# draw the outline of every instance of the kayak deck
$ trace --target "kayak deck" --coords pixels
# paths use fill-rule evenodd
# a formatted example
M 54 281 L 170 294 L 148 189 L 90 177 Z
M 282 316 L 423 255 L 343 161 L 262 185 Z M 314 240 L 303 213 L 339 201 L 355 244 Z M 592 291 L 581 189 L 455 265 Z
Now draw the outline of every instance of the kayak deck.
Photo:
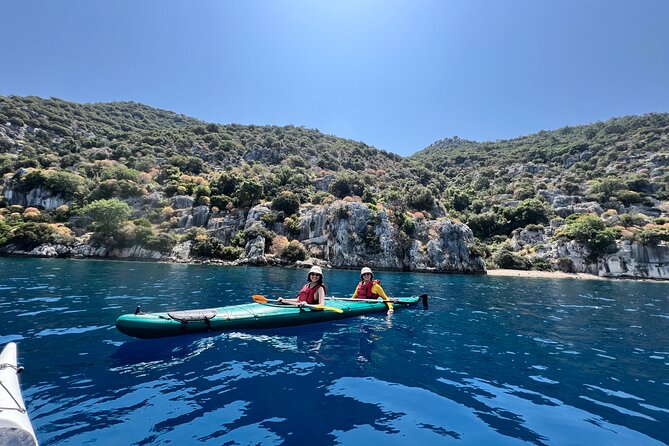
M 116 322 L 117 329 L 127 335 L 139 338 L 159 338 L 197 332 L 266 328 L 275 328 L 308 324 L 334 320 L 378 312 L 387 311 L 387 305 L 381 301 L 376 302 L 330 299 L 326 298 L 325 305 L 341 309 L 343 313 L 327 310 L 317 310 L 289 305 L 251 303 L 217 308 L 155 313 L 142 313 L 139 309 L 133 314 L 126 314 L 119 317 Z M 413 297 L 397 298 L 392 300 L 393 305 L 398 308 L 415 305 L 422 301 L 426 305 L 427 295 Z
M 17 348 L 15 343 L 11 342 L 5 346 L 0 354 L 0 390 L 0 445 L 29 446 L 37 446 L 37 441 L 21 393 L 17 374 L 22 370 L 17 364 Z

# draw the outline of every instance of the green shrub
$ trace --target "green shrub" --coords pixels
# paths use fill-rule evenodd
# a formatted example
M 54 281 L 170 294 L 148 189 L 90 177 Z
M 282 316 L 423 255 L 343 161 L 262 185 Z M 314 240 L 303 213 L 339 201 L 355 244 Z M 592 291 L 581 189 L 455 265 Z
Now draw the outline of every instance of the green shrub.
M 312 195 L 310 200 L 312 204 L 313 204 L 317 205 L 322 204 L 328 200 L 328 199 L 332 199 L 334 198 L 331 193 L 320 191 Z
M 669 242 L 669 225 L 665 225 L 663 226 L 645 227 L 643 228 L 635 234 L 635 240 L 643 244 L 647 245 L 656 246 L 663 242 Z
M 292 262 L 301 261 L 305 260 L 307 253 L 305 247 L 298 241 L 294 240 L 289 243 L 280 249 L 278 253 L 277 252 L 278 257 L 288 260 Z
M 412 209 L 420 211 L 429 211 L 434 209 L 435 203 L 434 196 L 430 190 L 420 185 L 416 185 L 409 189 L 406 199 L 407 205 Z
M 577 241 L 584 244 L 591 250 L 594 256 L 605 253 L 615 242 L 617 235 L 617 231 L 607 227 L 601 218 L 588 214 L 582 214 L 572 218 L 571 214 L 566 220 L 566 224 L 558 229 L 557 237 Z
M 643 202 L 644 197 L 641 193 L 633 191 L 626 190 L 622 190 L 616 193 L 616 197 L 619 201 L 628 206 L 632 204 L 639 203 Z
M 151 226 L 136 225 L 132 223 L 128 223 L 119 234 L 119 245 L 127 247 L 138 245 L 145 247 L 154 235 Z
M 125 180 L 135 182 L 139 182 L 140 178 L 140 172 L 134 169 L 129 168 L 123 165 L 116 165 L 104 169 L 101 173 L 101 180 L 108 180 L 112 179 L 119 180 Z
M 496 252 L 492 255 L 492 260 L 498 267 L 503 269 L 526 270 L 531 270 L 532 263 L 526 258 L 515 254 L 505 249 L 501 249 Z
M 54 240 L 55 232 L 48 224 L 32 222 L 28 222 L 18 226 L 11 232 L 7 238 L 7 243 L 12 243 L 25 250 L 30 250 L 41 244 L 48 243 L 52 243 Z
M 227 195 L 212 195 L 210 198 L 210 205 L 216 207 L 217 207 L 221 210 L 223 210 L 227 208 L 228 204 L 233 203 L 233 198 Z
M 467 248 L 469 252 L 469 257 L 480 257 L 485 259 L 491 257 L 491 252 L 490 248 L 486 245 L 480 242 L 476 237 L 474 243 L 467 244 Z
M 238 206 L 243 207 L 250 207 L 257 203 L 263 192 L 262 185 L 254 180 L 244 180 L 235 191 L 234 198 Z
M 557 260 L 557 266 L 558 270 L 563 272 L 570 273 L 575 273 L 575 266 L 573 260 L 569 258 L 565 257 L 562 257 Z
M 226 246 L 219 240 L 213 237 L 208 237 L 204 239 L 196 240 L 191 247 L 191 251 L 195 256 L 202 257 L 217 258 L 232 261 L 238 259 L 242 255 L 244 251 L 242 248 L 234 246 Z
M 144 247 L 148 249 L 158 251 L 162 253 L 170 252 L 173 249 L 177 242 L 176 237 L 172 234 L 160 232 L 149 237 L 147 241 L 145 242 Z
M 124 202 L 114 199 L 108 200 L 98 200 L 91 203 L 82 209 L 82 213 L 93 220 L 96 232 L 108 235 L 114 235 L 128 218 L 131 212 L 130 207 Z
M 20 178 L 19 183 L 19 190 L 26 193 L 34 189 L 38 188 L 45 187 L 46 180 L 47 176 L 43 170 L 38 169 L 28 173 Z
M 354 195 L 363 196 L 365 187 L 360 175 L 355 174 L 349 171 L 343 171 L 338 173 L 330 185 L 329 192 L 339 198 L 343 198 L 347 196 Z
M 285 218 L 283 222 L 284 226 L 290 233 L 295 234 L 299 234 L 300 232 L 300 225 L 299 227 L 300 219 L 296 215 L 292 215 L 292 216 Z
M 295 194 L 288 191 L 282 192 L 272 200 L 272 209 L 278 212 L 283 212 L 286 216 L 290 216 L 298 212 L 300 207 L 300 201 L 299 197 Z
M 265 214 L 261 217 L 261 221 L 263 222 L 266 227 L 271 228 L 277 220 L 278 216 L 275 212 L 270 212 L 266 214 Z
M 49 174 L 46 178 L 44 186 L 54 194 L 59 194 L 66 200 L 74 199 L 82 190 L 84 186 L 83 179 L 77 175 L 66 171 L 57 171 Z
M 492 211 L 488 211 L 483 213 L 477 214 L 471 213 L 467 215 L 466 222 L 476 237 L 483 239 L 487 239 L 497 235 L 502 235 L 510 233 L 508 222 L 503 215 L 497 213 Z
M 531 260 L 531 269 L 537 271 L 554 271 L 553 267 L 547 259 L 544 259 L 536 257 L 532 259 Z
M 531 224 L 544 224 L 548 223 L 551 210 L 547 204 L 535 198 L 531 198 L 523 201 L 516 206 L 503 208 L 502 213 L 505 218 L 509 221 L 509 225 L 507 229 L 509 232 L 515 229 L 525 227 Z
M 10 235 L 10 232 L 11 228 L 4 220 L 0 219 L 0 246 L 4 245 L 7 241 Z

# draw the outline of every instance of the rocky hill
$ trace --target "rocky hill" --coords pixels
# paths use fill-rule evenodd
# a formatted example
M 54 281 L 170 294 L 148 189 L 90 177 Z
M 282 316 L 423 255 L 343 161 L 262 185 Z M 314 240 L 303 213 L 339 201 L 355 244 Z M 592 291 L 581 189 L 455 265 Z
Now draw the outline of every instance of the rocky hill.
M 339 267 L 369 266 L 392 269 L 479 273 L 487 266 L 585 271 L 606 275 L 668 277 L 667 263 L 669 176 L 669 114 L 622 118 L 586 126 L 568 127 L 512 140 L 480 143 L 453 138 L 442 140 L 407 159 L 363 144 L 299 127 L 218 125 L 133 103 L 83 104 L 31 97 L 0 97 L 0 172 L 3 176 L 0 206 L 0 250 L 5 253 L 58 256 L 105 256 L 263 264 L 319 263 Z

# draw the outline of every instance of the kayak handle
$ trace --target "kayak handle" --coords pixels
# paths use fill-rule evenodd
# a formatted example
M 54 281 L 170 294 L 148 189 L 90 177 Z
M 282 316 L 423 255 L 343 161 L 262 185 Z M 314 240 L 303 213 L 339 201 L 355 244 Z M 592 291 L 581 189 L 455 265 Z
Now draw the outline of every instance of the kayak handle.
M 4 364 L 0 364 L 0 370 L 7 368 L 13 368 L 16 372 L 17 374 L 21 373 L 24 369 L 24 367 L 22 366 L 17 366 L 13 364 L 9 363 L 2 363 Z

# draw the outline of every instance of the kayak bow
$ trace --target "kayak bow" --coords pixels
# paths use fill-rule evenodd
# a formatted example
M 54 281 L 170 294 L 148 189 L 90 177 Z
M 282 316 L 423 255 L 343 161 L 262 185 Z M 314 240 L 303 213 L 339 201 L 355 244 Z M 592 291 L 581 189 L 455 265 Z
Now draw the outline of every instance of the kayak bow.
M 9 342 L 0 353 L 0 445 L 37 446 L 37 441 L 21 393 L 17 374 L 24 369 L 17 366 L 17 348 L 15 343 Z

